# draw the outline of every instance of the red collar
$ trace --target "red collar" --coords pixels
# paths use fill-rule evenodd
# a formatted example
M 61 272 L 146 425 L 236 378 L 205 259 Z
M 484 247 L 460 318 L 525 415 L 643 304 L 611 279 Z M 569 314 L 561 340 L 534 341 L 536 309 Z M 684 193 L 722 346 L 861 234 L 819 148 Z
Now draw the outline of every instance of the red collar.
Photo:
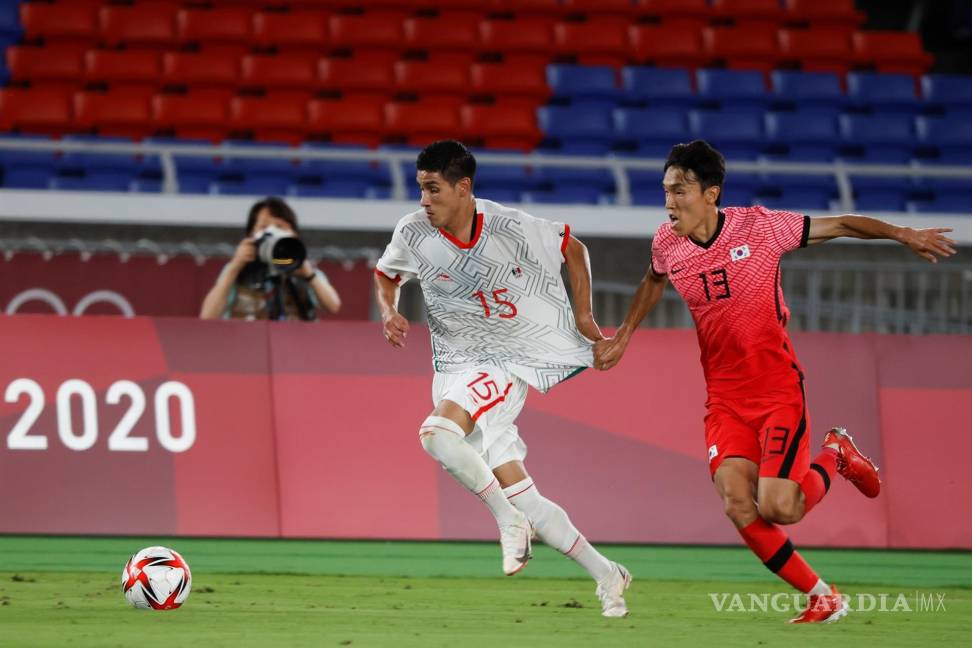
M 475 223 L 475 230 L 473 236 L 467 244 L 463 242 L 442 228 L 439 228 L 440 233 L 448 240 L 460 249 L 469 249 L 475 246 L 479 239 L 482 231 L 484 218 L 483 213 L 478 212 L 474 215 Z

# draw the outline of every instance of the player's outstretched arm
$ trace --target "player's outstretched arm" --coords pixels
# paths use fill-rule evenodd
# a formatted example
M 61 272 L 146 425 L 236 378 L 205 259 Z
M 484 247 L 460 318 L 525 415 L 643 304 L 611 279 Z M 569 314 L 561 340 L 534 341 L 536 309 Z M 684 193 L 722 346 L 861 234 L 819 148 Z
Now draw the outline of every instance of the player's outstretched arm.
M 616 365 L 620 360 L 633 333 L 662 297 L 667 280 L 666 276 L 656 274 L 650 267 L 639 285 L 624 321 L 612 338 L 608 338 L 596 343 L 594 349 L 594 365 L 596 369 L 607 370 Z
M 400 292 L 398 284 L 381 274 L 375 273 L 374 283 L 376 300 L 382 320 L 384 337 L 394 348 L 404 348 L 409 326 L 408 322 L 397 310 L 397 306 Z
M 907 246 L 917 255 L 933 263 L 937 262 L 938 257 L 946 258 L 956 253 L 955 241 L 945 236 L 946 232 L 952 232 L 951 228 L 937 228 L 917 229 L 897 226 L 874 218 L 857 215 L 843 215 L 839 216 L 811 218 L 808 240 L 809 244 L 821 243 L 839 237 L 847 237 L 863 239 L 887 239 L 896 241 Z
M 580 333 L 590 340 L 595 341 L 605 339 L 593 316 L 590 261 L 588 251 L 585 245 L 574 237 L 570 235 L 564 254 L 572 296 L 573 308 L 576 324 Z

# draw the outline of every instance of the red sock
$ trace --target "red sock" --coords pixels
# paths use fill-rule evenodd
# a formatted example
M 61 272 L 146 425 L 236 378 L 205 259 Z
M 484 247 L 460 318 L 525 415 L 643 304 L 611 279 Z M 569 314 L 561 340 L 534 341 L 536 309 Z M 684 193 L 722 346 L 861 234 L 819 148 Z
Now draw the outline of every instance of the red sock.
M 769 569 L 792 586 L 804 593 L 810 592 L 820 578 L 794 549 L 792 544 L 782 529 L 758 517 L 753 523 L 739 530 L 741 536 L 752 551 L 764 564 Z
M 813 507 L 820 502 L 829 489 L 832 480 L 836 472 L 836 465 L 838 452 L 831 448 L 824 448 L 822 452 L 816 457 L 799 485 L 805 497 L 805 504 L 804 515 L 810 512 Z

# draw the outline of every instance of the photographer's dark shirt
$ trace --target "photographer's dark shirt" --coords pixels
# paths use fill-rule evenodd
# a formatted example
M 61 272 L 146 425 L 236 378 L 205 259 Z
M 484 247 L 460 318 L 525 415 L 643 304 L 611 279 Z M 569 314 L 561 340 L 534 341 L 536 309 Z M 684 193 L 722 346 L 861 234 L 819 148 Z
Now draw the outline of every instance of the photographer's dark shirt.
M 320 306 L 315 293 L 306 279 L 295 277 L 267 277 L 258 283 L 234 283 L 230 291 L 223 315 L 223 319 L 271 320 L 271 314 L 276 310 L 273 306 L 274 300 L 281 299 L 281 316 L 273 319 L 278 319 L 298 321 L 303 320 L 316 320 Z M 295 289 L 308 301 L 309 308 L 302 309 L 295 295 Z M 326 278 L 321 270 L 315 268 L 315 272 Z M 287 281 L 292 282 L 293 289 L 288 289 Z

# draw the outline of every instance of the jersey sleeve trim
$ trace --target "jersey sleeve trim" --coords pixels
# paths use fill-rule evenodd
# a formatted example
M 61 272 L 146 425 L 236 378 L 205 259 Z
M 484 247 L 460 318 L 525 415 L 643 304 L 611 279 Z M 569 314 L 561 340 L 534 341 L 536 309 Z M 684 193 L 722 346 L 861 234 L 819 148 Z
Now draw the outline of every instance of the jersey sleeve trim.
M 402 279 L 401 275 L 396 275 L 394 278 L 389 276 L 376 267 L 375 269 L 375 274 L 385 278 L 395 283 L 396 284 L 400 284 Z
M 809 239 L 809 235 L 811 220 L 809 216 L 804 215 L 803 219 L 803 227 L 799 247 L 803 248 L 808 246 Z
M 661 273 L 656 270 L 654 266 L 653 259 L 650 262 L 650 266 L 649 270 L 655 277 L 662 278 L 666 277 L 668 273 Z
M 565 223 L 563 238 L 560 249 L 562 255 L 564 255 L 566 251 L 569 241 L 571 234 L 571 229 L 569 225 Z

